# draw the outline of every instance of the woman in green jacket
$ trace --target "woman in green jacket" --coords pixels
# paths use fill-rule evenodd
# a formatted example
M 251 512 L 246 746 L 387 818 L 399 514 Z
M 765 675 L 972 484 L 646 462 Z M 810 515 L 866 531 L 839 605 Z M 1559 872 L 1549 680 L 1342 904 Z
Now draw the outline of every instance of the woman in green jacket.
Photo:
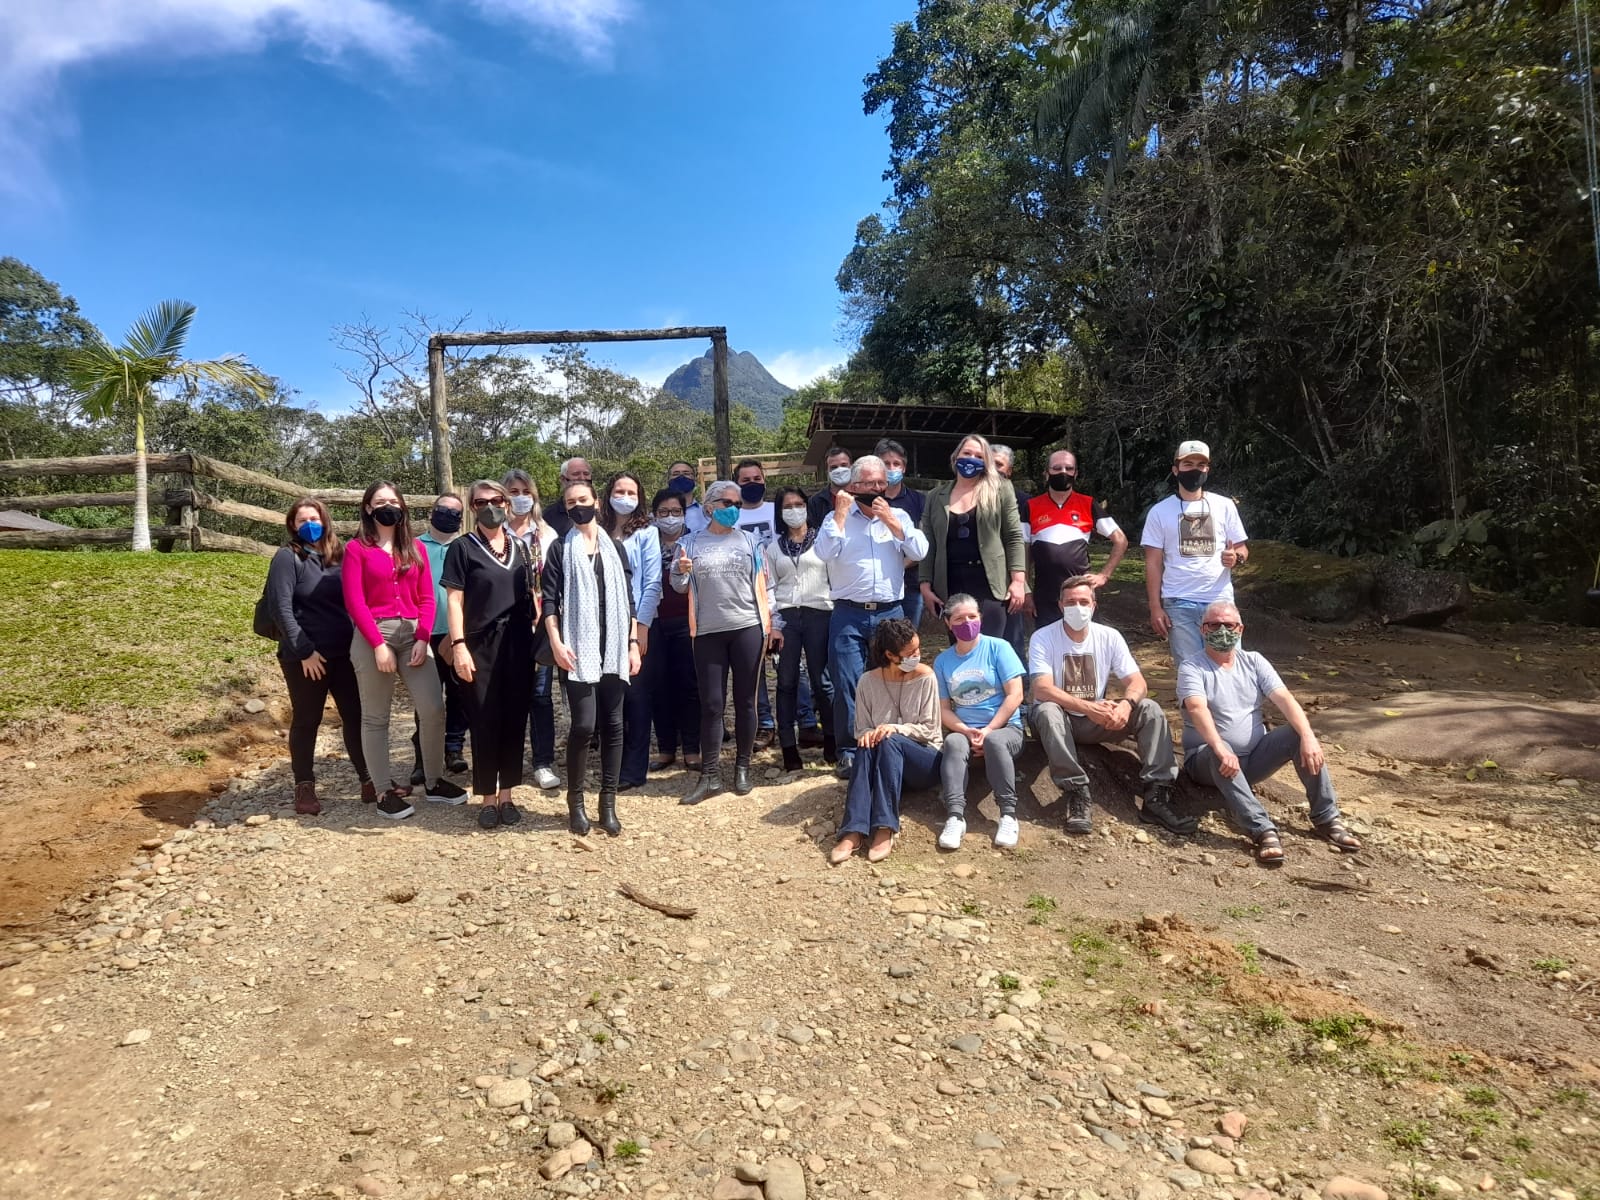
M 929 549 L 919 565 L 920 586 L 927 606 L 936 617 L 942 613 L 944 597 L 964 592 L 978 598 L 984 635 L 1003 638 L 1007 613 L 1021 609 L 1026 592 L 1025 555 L 1020 516 L 1010 488 L 997 471 L 989 442 L 978 434 L 963 438 L 950 459 L 956 479 L 930 491 L 920 527 L 928 539 Z

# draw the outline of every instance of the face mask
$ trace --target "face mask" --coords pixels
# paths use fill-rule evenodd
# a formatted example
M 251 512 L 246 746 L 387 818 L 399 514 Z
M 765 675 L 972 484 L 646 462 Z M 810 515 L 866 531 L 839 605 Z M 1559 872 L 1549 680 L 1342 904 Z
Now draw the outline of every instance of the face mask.
M 479 525 L 488 529 L 497 529 L 508 520 L 508 510 L 501 505 L 490 504 L 479 509 L 476 518 Z
M 1231 651 L 1239 645 L 1242 638 L 1242 631 L 1223 628 L 1218 628 L 1205 633 L 1206 644 L 1211 648 L 1221 652 Z
M 909 655 L 901 658 L 897 665 L 902 672 L 910 673 L 916 670 L 920 663 L 920 654 L 916 655 Z
M 796 529 L 806 524 L 808 515 L 806 509 L 801 507 L 785 508 L 782 513 L 782 519 L 789 528 Z
M 984 473 L 985 465 L 982 459 L 970 457 L 961 457 L 956 459 L 954 466 L 957 473 L 964 479 L 970 479 Z
M 401 509 L 397 506 L 376 507 L 371 514 L 378 524 L 391 528 L 397 526 L 401 520 Z
M 437 506 L 432 510 L 430 521 L 434 528 L 442 533 L 455 533 L 460 530 L 462 522 L 462 514 L 461 510 L 443 506 Z
M 875 502 L 881 497 L 883 493 L 873 492 L 855 494 L 856 501 L 863 513 L 870 515 Z
M 746 503 L 753 504 L 758 503 L 764 499 L 766 494 L 766 485 L 762 482 L 751 482 L 740 485 L 740 491 L 741 499 Z
M 1192 469 L 1177 472 L 1176 476 L 1183 489 L 1193 492 L 1201 489 L 1207 481 L 1209 473 L 1207 469 Z
M 682 516 L 672 515 L 668 516 L 662 516 L 655 519 L 655 524 L 660 531 L 670 536 L 677 536 L 684 528 L 685 520 Z
M 324 533 L 324 526 L 320 521 L 310 520 L 299 525 L 297 533 L 300 541 L 308 545 L 314 544 L 320 541 Z
M 668 482 L 668 489 L 677 495 L 687 495 L 693 492 L 695 484 L 693 476 L 672 476 Z
M 613 511 L 619 515 L 626 516 L 631 514 L 637 509 L 638 501 L 637 497 L 621 496 L 613 496 L 610 502 Z
M 711 514 L 713 520 L 728 528 L 733 528 L 737 523 L 740 509 L 736 506 L 727 506 L 712 509 Z
M 1068 492 L 1073 488 L 1075 481 L 1075 476 L 1063 472 L 1051 473 L 1047 478 L 1047 485 L 1050 490 L 1061 492 Z
M 891 486 L 895 486 L 901 484 L 904 479 L 904 470 L 890 469 L 886 473 L 886 481 Z
M 523 516 L 531 512 L 534 506 L 533 496 L 517 494 L 510 497 L 510 509 L 513 514 Z
M 851 469 L 848 465 L 833 468 L 828 471 L 829 482 L 838 487 L 842 487 L 850 482 Z
M 1062 608 L 1063 620 L 1067 627 L 1074 631 L 1081 631 L 1087 627 L 1092 620 L 1093 610 L 1091 606 L 1079 604 L 1068 604 Z
M 949 627 L 953 636 L 959 641 L 969 642 L 977 640 L 981 633 L 981 620 L 974 618 L 952 623 Z
M 575 525 L 584 526 L 593 522 L 596 516 L 597 510 L 595 504 L 577 504 L 570 506 L 567 510 L 569 518 Z

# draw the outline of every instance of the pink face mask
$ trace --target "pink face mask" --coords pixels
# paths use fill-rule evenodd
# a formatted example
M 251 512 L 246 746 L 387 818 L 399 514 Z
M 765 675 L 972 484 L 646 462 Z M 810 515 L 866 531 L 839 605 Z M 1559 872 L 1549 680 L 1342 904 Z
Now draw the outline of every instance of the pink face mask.
M 976 641 L 981 633 L 981 621 L 977 619 L 968 619 L 952 623 L 950 627 L 952 635 L 960 641 Z

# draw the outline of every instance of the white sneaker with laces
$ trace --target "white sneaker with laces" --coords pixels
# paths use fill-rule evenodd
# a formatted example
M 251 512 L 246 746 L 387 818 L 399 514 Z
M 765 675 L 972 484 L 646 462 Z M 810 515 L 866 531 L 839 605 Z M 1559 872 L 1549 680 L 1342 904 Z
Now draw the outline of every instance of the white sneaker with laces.
M 1019 830 L 1019 824 L 1015 816 L 1000 816 L 993 842 L 994 847 L 1006 849 L 1013 848 L 1018 844 Z
M 963 817 L 957 816 L 952 816 L 947 819 L 937 841 L 938 848 L 946 850 L 955 850 L 959 849 L 966 831 L 966 823 Z
M 549 791 L 558 790 L 561 782 L 559 777 L 550 767 L 540 767 L 534 772 L 535 783 L 540 789 Z

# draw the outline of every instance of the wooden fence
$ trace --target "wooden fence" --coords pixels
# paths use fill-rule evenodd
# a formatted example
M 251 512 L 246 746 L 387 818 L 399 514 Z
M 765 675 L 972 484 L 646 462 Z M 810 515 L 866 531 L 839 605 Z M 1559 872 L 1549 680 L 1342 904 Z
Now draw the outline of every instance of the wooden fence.
M 165 507 L 165 523 L 151 525 L 151 537 L 158 550 L 233 551 L 271 556 L 284 535 L 284 511 L 224 498 L 197 486 L 197 479 L 281 495 L 291 500 L 305 497 L 319 500 L 329 506 L 358 506 L 363 492 L 357 489 L 310 488 L 200 454 L 187 453 L 147 455 L 148 474 L 172 477 L 173 487 L 150 490 L 151 504 Z M 63 477 L 132 475 L 136 456 L 126 454 L 83 457 L 0 461 L 0 481 Z M 125 545 L 131 542 L 132 528 L 0 531 L 0 548 L 60 548 Z M 0 509 L 36 512 L 87 506 L 133 507 L 133 491 L 0 496 Z M 270 542 L 203 528 L 200 514 L 212 513 L 267 525 Z M 430 512 L 435 496 L 407 495 L 407 506 L 422 513 Z M 358 521 L 334 521 L 335 530 L 346 536 L 356 531 Z

